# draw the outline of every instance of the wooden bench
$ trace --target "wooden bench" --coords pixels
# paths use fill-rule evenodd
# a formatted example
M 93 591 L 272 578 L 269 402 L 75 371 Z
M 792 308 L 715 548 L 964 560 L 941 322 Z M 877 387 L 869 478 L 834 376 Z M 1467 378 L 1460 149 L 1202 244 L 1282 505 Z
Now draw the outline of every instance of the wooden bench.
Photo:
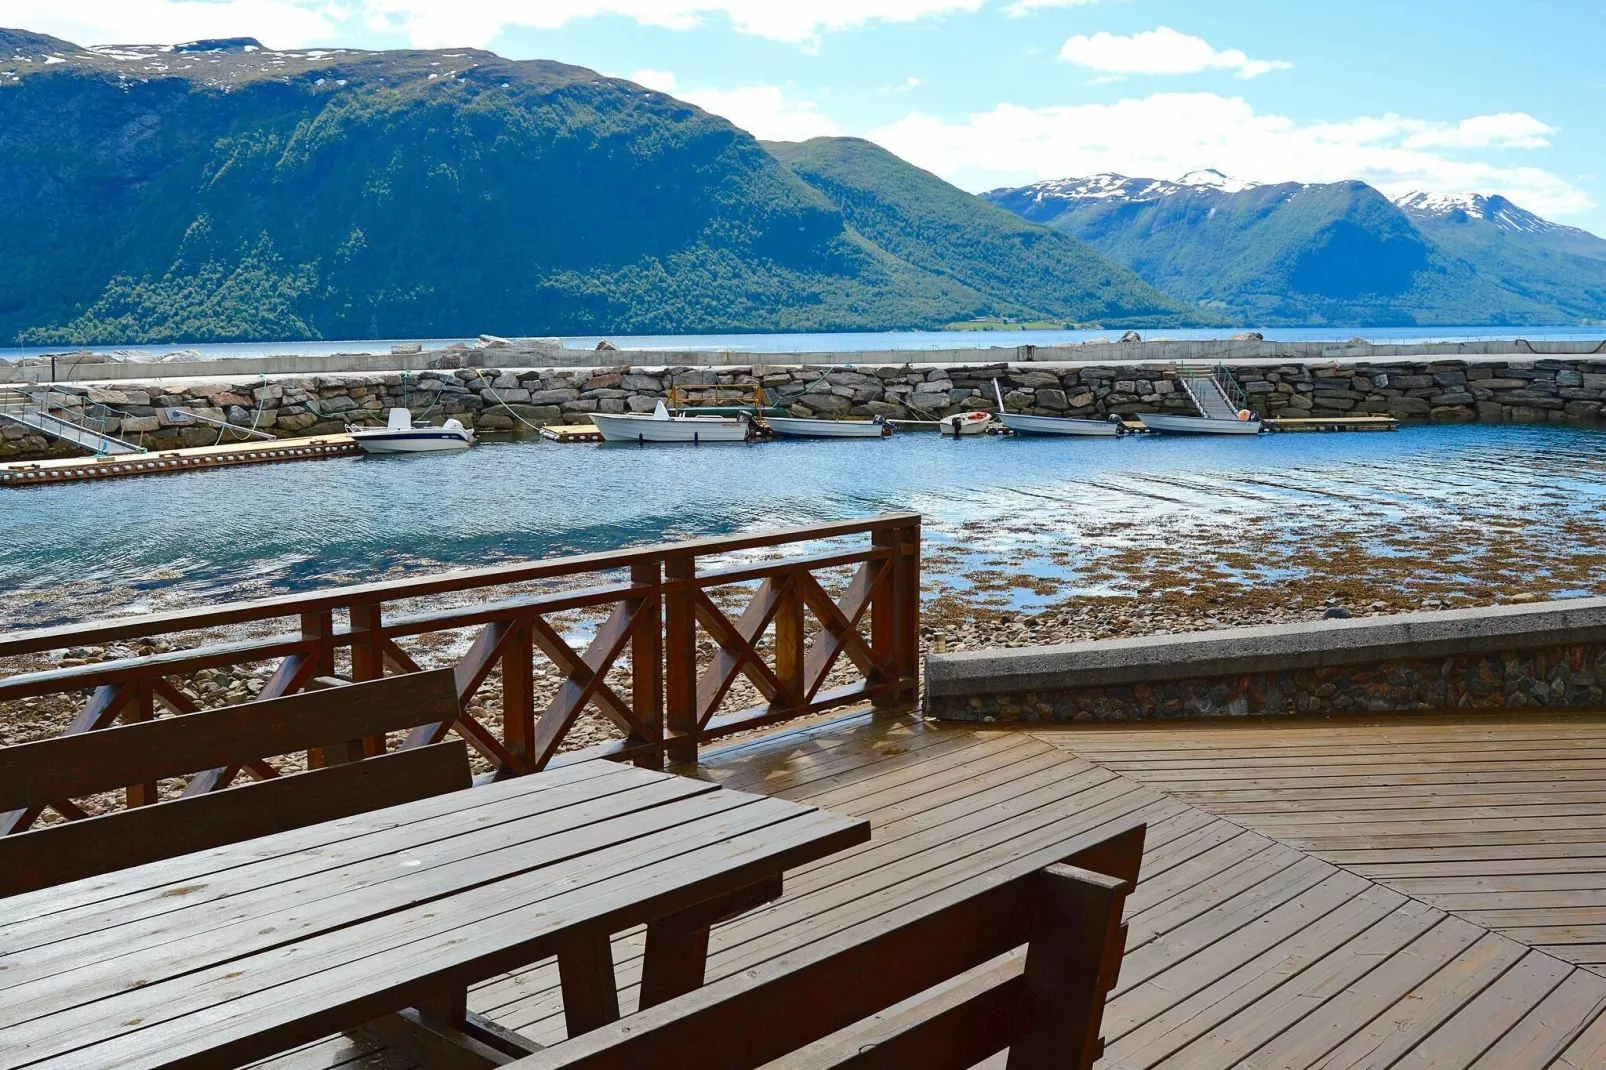
M 1009 1070 L 1088 1068 L 1103 1052 L 1099 1032 L 1105 999 L 1117 980 L 1127 930 L 1120 917 L 1124 900 L 1137 881 L 1145 828 L 1140 823 L 1045 868 L 979 875 L 934 896 L 804 948 L 510 1064 L 521 1070 L 638 1070 L 645 1067 L 695 1066 L 702 1070 L 746 1070 L 773 1063 L 773 1070 L 962 1070 L 1009 1049 Z
M 466 788 L 471 784 L 467 752 L 460 740 L 364 758 L 364 740 L 456 719 L 459 707 L 452 670 L 441 669 L 164 718 L 0 748 L 0 813 L 52 808 L 66 814 L 82 813 L 70 800 L 136 786 L 136 797 L 150 804 L 0 837 L 0 896 L 8 896 Z M 282 777 L 262 759 L 304 750 L 314 753 L 323 767 Z M 158 781 L 196 774 L 182 798 L 154 803 Z M 263 779 L 227 788 L 243 768 Z

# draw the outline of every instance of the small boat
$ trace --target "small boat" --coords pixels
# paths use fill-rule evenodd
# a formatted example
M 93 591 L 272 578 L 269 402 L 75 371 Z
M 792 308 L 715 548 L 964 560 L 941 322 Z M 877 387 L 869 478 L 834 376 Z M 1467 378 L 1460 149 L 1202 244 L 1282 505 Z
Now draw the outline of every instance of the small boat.
M 1154 414 L 1138 414 L 1138 418 L 1148 430 L 1167 433 L 1249 435 L 1257 434 L 1263 429 L 1258 415 L 1245 410 L 1235 419 L 1230 419 Z
M 891 430 L 882 417 L 878 416 L 871 420 L 839 420 L 787 417 L 765 417 L 765 423 L 779 435 L 793 437 L 859 438 L 883 437 L 890 434 Z
M 652 414 L 614 414 L 590 413 L 590 418 L 606 442 L 694 443 L 741 442 L 747 440 L 750 426 L 746 416 L 701 416 L 671 415 L 660 400 Z
M 951 414 L 937 421 L 940 433 L 944 435 L 965 436 L 984 433 L 988 428 L 992 420 L 992 414 L 982 411 Z
M 993 384 L 999 408 L 998 418 L 1010 431 L 1020 434 L 1103 436 L 1115 436 L 1123 430 L 1119 416 L 1112 416 L 1107 420 L 1098 420 L 1008 413 L 1005 408 L 1002 393 L 996 378 Z
M 388 412 L 387 427 L 376 428 L 348 425 L 348 433 L 366 453 L 377 454 L 411 453 L 465 450 L 475 443 L 475 431 L 465 427 L 457 419 L 447 419 L 440 427 L 414 426 L 410 411 L 405 408 L 391 408 Z

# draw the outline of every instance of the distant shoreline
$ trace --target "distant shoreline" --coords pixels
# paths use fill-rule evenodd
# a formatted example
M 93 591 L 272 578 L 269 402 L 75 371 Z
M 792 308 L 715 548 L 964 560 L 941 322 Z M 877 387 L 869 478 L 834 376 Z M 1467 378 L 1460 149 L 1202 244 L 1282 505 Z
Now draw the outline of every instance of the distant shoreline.
M 908 351 L 1062 345 L 1102 340 L 1117 343 L 1127 329 L 1038 330 L 1006 327 L 936 331 L 751 333 L 668 335 L 613 335 L 606 338 L 623 351 L 782 353 Z M 168 343 L 152 345 L 97 345 L 0 348 L 0 362 L 68 354 L 96 354 L 142 363 L 183 354 L 200 361 L 242 358 L 388 354 L 395 345 L 421 344 L 425 350 L 440 350 L 454 344 L 475 345 L 476 337 L 201 343 Z M 1357 337 L 1374 344 L 1512 341 L 1606 341 L 1606 326 L 1565 325 L 1542 327 L 1275 327 L 1255 328 L 1267 341 L 1346 343 Z M 1228 340 L 1246 330 L 1216 329 L 1136 330 L 1147 341 Z M 593 351 L 604 335 L 555 338 L 565 350 Z

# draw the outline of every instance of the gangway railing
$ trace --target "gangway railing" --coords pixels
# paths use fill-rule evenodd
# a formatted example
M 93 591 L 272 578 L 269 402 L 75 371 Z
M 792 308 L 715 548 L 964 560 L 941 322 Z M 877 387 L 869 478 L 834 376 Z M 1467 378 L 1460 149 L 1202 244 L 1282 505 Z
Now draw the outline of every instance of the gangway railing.
M 1236 419 L 1238 411 L 1251 408 L 1251 399 L 1224 364 L 1208 367 L 1179 364 L 1177 368 L 1178 380 L 1203 417 L 1215 419 Z
M 15 390 L 0 391 L 0 417 L 18 423 L 50 438 L 71 443 L 90 450 L 97 455 L 117 455 L 146 452 L 144 448 L 111 435 L 107 431 L 113 411 L 102 405 L 93 404 L 77 409 L 51 403 L 51 391 L 26 392 Z

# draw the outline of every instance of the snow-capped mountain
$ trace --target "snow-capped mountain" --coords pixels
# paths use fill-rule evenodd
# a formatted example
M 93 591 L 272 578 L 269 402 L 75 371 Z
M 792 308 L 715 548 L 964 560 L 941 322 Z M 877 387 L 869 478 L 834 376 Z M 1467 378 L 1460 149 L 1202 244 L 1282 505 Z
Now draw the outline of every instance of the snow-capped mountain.
M 1454 222 L 1464 222 L 1470 219 L 1482 219 L 1513 233 L 1530 233 L 1568 231 L 1583 235 L 1588 232 L 1549 221 L 1514 204 L 1503 196 L 1472 193 L 1453 194 L 1417 191 L 1395 198 L 1394 203 L 1412 217 L 1441 218 Z
M 981 196 L 996 203 L 1002 196 L 1027 192 L 1038 203 L 1081 200 L 1130 202 L 1154 200 L 1182 193 L 1209 191 L 1231 194 L 1254 188 L 1260 184 L 1234 179 L 1214 169 L 1192 171 L 1174 180 L 1136 178 L 1114 173 L 1103 173 L 1081 178 L 1047 180 L 1017 189 L 1006 188 L 990 191 Z
M 1171 180 L 1108 174 L 1045 181 L 983 194 L 983 198 L 1022 217 L 1075 235 L 1170 293 L 1262 323 L 1567 323 L 1606 317 L 1606 242 L 1587 232 L 1548 221 L 1498 195 L 1415 192 L 1392 200 L 1363 182 L 1265 184 L 1236 180 L 1216 170 L 1202 170 Z

